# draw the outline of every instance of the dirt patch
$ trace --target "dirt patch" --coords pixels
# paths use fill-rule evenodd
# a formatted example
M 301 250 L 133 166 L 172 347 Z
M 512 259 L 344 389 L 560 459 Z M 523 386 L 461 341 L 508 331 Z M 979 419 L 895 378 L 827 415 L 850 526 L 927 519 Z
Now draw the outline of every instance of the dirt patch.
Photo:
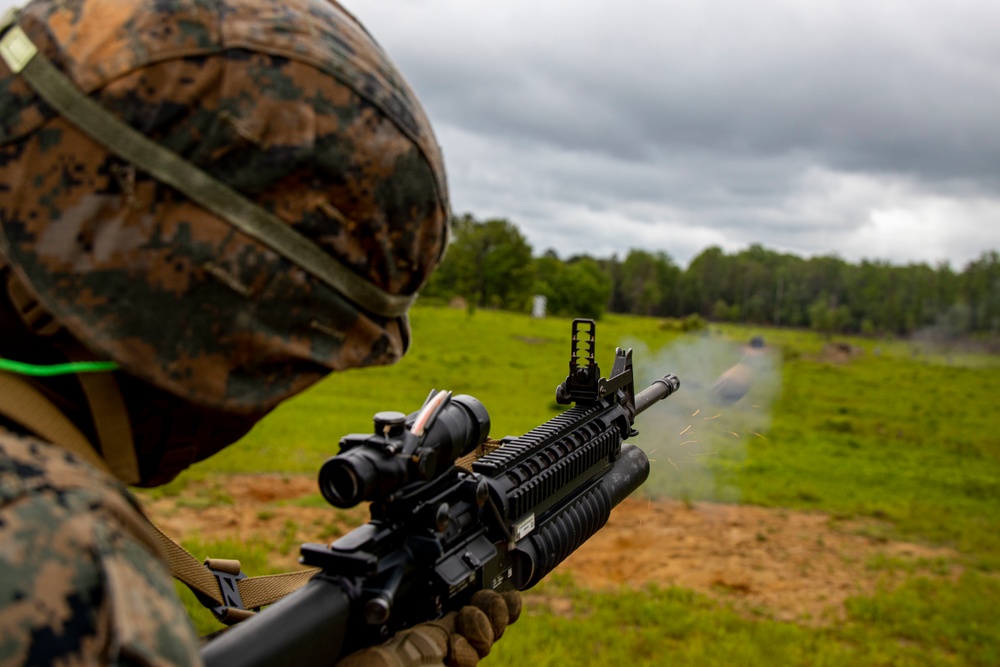
M 862 348 L 853 345 L 847 342 L 842 342 L 836 341 L 825 344 L 821 352 L 815 359 L 820 362 L 834 364 L 845 364 L 851 361 L 855 358 L 862 356 L 864 352 Z
M 935 576 L 958 576 L 958 554 L 948 549 L 883 539 L 876 523 L 834 522 L 829 515 L 748 506 L 628 499 L 614 511 L 608 525 L 561 565 L 558 571 L 570 573 L 579 585 L 602 589 L 624 586 L 680 586 L 732 602 L 737 608 L 763 612 L 775 618 L 815 624 L 841 618 L 847 597 L 871 593 L 881 586 L 895 586 L 912 572 Z M 271 545 L 274 564 L 291 570 L 297 561 L 297 543 L 308 541 L 326 541 L 368 520 L 364 508 L 347 511 L 301 505 L 301 498 L 317 493 L 314 478 L 254 475 L 228 477 L 225 482 L 190 484 L 182 496 L 161 498 L 145 502 L 151 518 L 175 538 L 199 537 L 206 540 L 232 539 Z
M 513 336 L 514 339 L 529 345 L 538 345 L 545 344 L 551 342 L 550 339 L 543 338 L 539 337 L 523 336 Z
M 271 552 L 269 560 L 277 568 L 289 570 L 298 568 L 298 545 L 305 542 L 324 542 L 343 534 L 369 520 L 367 509 L 362 507 L 346 510 L 340 510 L 324 504 L 319 495 L 316 478 L 309 476 L 237 475 L 226 478 L 224 482 L 197 482 L 189 484 L 181 495 L 153 498 L 151 494 L 141 499 L 147 514 L 163 531 L 176 540 L 196 539 L 211 541 L 230 540 L 267 547 Z M 205 554 L 195 553 L 199 559 L 207 557 L 223 558 L 235 556 L 219 553 Z
M 873 526 L 856 522 L 839 526 L 828 515 L 749 506 L 628 499 L 613 512 L 610 523 L 560 566 L 573 574 L 576 581 L 595 588 L 640 587 L 650 584 L 681 586 L 735 602 L 738 607 L 762 609 L 777 619 L 816 623 L 841 617 L 847 597 L 874 592 L 880 586 L 897 584 L 910 572 L 957 576 L 956 553 L 950 550 L 856 534 Z

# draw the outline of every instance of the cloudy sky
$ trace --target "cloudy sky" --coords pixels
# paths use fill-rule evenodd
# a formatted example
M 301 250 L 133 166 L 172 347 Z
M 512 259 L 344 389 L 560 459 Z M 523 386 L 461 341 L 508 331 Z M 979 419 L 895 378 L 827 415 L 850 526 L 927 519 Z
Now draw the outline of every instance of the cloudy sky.
M 834 253 L 852 262 L 864 258 L 904 262 L 947 260 L 957 269 L 986 249 L 1000 249 L 1000 1 L 991 0 L 543 0 L 343 0 L 388 51 L 422 99 L 445 152 L 455 211 L 510 219 L 520 227 L 538 254 L 551 247 L 561 254 L 624 255 L 631 248 L 663 250 L 683 265 L 711 244 L 733 251 L 755 243 L 805 256 Z
M 539 253 L 551 247 L 563 257 L 581 251 L 603 256 L 639 248 L 665 251 L 682 264 L 712 244 L 733 251 L 754 243 L 802 255 L 835 253 L 848 260 L 881 259 L 898 263 L 948 260 L 956 269 L 988 248 L 1000 248 L 1000 7 L 994 0 L 755 0 L 574 0 L 506 0 L 494 4 L 460 0 L 344 0 L 396 61 L 423 101 L 445 152 L 455 211 L 512 219 Z

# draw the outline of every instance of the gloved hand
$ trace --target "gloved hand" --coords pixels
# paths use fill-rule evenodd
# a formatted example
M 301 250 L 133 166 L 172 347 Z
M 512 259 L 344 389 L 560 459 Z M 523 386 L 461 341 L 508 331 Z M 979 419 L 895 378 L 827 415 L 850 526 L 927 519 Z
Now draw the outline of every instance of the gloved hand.
M 473 667 L 490 652 L 492 646 L 503 634 L 507 626 L 517 620 L 521 610 L 521 597 L 517 591 L 510 591 L 501 595 L 491 590 L 482 590 L 473 595 L 470 604 L 435 621 L 421 624 L 399 633 L 381 645 L 360 650 L 339 661 L 335 667 Z

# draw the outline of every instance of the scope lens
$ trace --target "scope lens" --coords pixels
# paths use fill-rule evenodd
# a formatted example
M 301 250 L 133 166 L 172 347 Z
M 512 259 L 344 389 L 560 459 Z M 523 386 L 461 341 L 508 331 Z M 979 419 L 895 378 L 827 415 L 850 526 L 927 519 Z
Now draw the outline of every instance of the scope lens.
M 485 407 L 476 399 L 466 394 L 454 397 L 439 413 L 418 444 L 413 435 L 407 432 L 395 437 L 391 435 L 344 436 L 341 453 L 327 460 L 320 469 L 319 486 L 324 498 L 335 507 L 350 508 L 363 501 L 375 501 L 384 500 L 411 482 L 432 479 L 450 469 L 458 457 L 471 451 L 487 438 L 490 427 L 490 419 Z M 411 424 L 416 413 L 407 417 Z M 422 465 L 413 465 L 414 460 L 419 460 Z M 406 448 L 406 442 L 411 442 L 413 446 Z
M 362 501 L 362 490 L 358 474 L 350 460 L 345 457 L 332 457 L 320 469 L 319 487 L 324 497 L 332 506 L 343 508 L 350 508 Z

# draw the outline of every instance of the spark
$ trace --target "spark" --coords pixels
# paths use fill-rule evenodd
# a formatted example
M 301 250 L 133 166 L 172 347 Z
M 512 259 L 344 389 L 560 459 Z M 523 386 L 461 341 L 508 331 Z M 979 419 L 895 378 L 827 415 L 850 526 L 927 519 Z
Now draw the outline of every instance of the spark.
M 759 433 L 752 431 L 751 432 L 752 434 L 766 441 L 768 439 Z
M 691 416 L 693 417 L 698 415 L 700 413 L 701 409 L 697 409 Z
M 738 433 L 731 431 L 728 432 L 728 433 L 733 436 L 737 438 L 740 438 L 740 436 Z
M 718 454 L 718 451 L 712 451 L 708 452 L 704 452 L 693 454 L 691 455 L 695 457 L 700 456 L 707 456 L 711 455 Z
M 697 443 L 700 441 L 696 440 L 688 440 L 683 442 L 678 446 L 681 446 L 692 443 Z
M 679 469 L 677 465 L 669 458 L 668 457 L 668 461 L 679 473 Z
M 689 431 L 692 427 L 692 425 L 688 425 L 683 431 L 678 434 L 679 435 L 683 435 Z
M 720 413 L 710 417 L 702 418 L 705 420 L 713 420 L 717 418 L 721 417 L 721 413 Z
M 658 447 L 653 450 L 649 452 L 648 452 L 647 456 L 650 456 L 654 454 L 661 447 Z

